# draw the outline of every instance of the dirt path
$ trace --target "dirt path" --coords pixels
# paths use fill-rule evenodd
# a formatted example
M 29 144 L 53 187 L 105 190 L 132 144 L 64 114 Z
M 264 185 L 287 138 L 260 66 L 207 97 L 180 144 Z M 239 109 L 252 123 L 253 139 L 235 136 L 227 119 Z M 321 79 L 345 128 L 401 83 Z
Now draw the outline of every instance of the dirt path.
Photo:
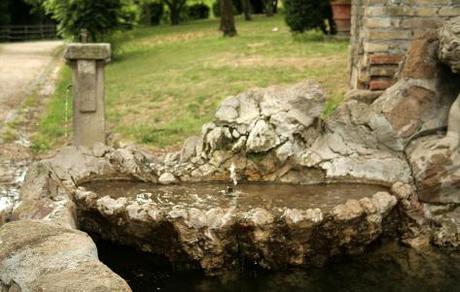
M 4 221 L 8 221 L 8 217 L 19 198 L 19 188 L 22 183 L 26 169 L 33 160 L 30 150 L 30 136 L 37 124 L 49 97 L 54 92 L 59 70 L 63 63 L 61 56 L 62 41 L 41 41 L 22 43 L 0 44 L 0 226 Z M 14 120 L 15 139 L 8 141 L 3 140 L 3 134 Z M 26 107 L 24 102 L 33 94 L 35 101 Z
M 49 70 L 49 66 L 58 50 L 62 45 L 62 41 L 39 41 L 37 42 L 10 43 L 0 44 L 0 121 L 7 122 L 13 118 L 15 111 L 26 97 L 29 95 L 34 88 L 47 74 L 47 70 Z

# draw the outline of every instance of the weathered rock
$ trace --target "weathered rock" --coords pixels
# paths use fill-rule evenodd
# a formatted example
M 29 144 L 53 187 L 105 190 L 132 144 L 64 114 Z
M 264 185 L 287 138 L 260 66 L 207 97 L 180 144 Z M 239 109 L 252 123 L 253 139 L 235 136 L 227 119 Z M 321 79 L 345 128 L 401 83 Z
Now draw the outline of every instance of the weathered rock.
M 431 234 L 431 240 L 433 244 L 440 247 L 458 250 L 460 249 L 460 210 L 457 205 L 452 204 L 450 205 L 443 205 L 445 206 L 425 204 L 426 217 L 429 217 L 433 227 Z
M 11 216 L 12 210 L 13 212 L 14 203 L 13 199 L 8 197 L 0 197 L 0 226 L 8 222 L 8 221 Z
M 265 152 L 272 149 L 278 145 L 280 141 L 275 131 L 273 126 L 263 120 L 258 120 L 254 125 L 250 133 L 249 134 L 248 139 L 246 143 L 246 149 L 249 153 L 254 152 L 252 153 Z
M 364 214 L 364 211 L 357 200 L 348 200 L 345 204 L 341 205 L 339 205 L 332 210 L 332 214 L 337 220 L 342 221 L 350 220 L 355 219 L 359 217 Z
M 229 97 L 222 102 L 215 115 L 217 121 L 219 122 L 230 123 L 235 122 L 239 115 L 238 111 L 240 105 L 239 100 L 234 97 Z
M 159 178 L 159 183 L 164 184 L 171 184 L 177 182 L 177 179 L 173 174 L 169 173 L 163 173 Z
M 127 283 L 104 265 L 98 261 L 96 246 L 86 234 L 79 231 L 63 228 L 52 224 L 35 221 L 24 220 L 6 224 L 0 228 L 0 280 L 6 287 L 13 286 L 22 291 L 131 291 Z
M 365 90 L 353 89 L 355 90 L 351 90 L 346 93 L 345 99 L 351 99 L 368 104 L 370 104 L 378 98 L 383 92 L 384 91 L 377 91 Z
M 201 153 L 202 142 L 203 143 L 200 137 L 194 136 L 189 138 L 185 141 L 181 151 L 180 157 L 180 161 L 183 162 L 188 162 L 192 157 L 197 156 Z
M 414 176 L 417 186 L 417 193 L 421 201 L 431 203 L 460 203 L 460 155 L 458 151 L 453 151 L 446 147 L 433 147 L 441 137 L 433 135 L 432 137 L 421 139 L 415 142 L 408 149 L 408 157 L 412 167 Z
M 403 63 L 403 68 L 399 76 L 403 79 L 407 78 L 416 79 L 431 79 L 436 78 L 440 71 L 439 68 L 439 62 L 437 57 L 437 53 L 439 44 L 438 36 L 436 30 L 431 29 L 418 34 L 412 40 L 407 54 Z
M 388 193 L 384 192 L 379 192 L 375 194 L 374 194 L 371 200 L 376 207 L 378 211 L 382 216 L 386 216 L 393 209 L 397 203 L 397 199 L 393 196 Z

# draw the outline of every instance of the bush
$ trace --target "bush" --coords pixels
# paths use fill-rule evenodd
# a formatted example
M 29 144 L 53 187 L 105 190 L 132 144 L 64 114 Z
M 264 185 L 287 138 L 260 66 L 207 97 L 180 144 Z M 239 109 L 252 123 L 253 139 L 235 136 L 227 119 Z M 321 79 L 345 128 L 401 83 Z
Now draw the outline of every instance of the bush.
M 210 10 L 210 8 L 206 5 L 202 3 L 198 3 L 200 4 L 195 4 L 187 7 L 187 18 L 191 20 L 205 19 L 209 18 Z
M 238 15 L 243 13 L 242 3 L 241 0 L 232 0 L 233 6 L 233 13 L 234 15 Z M 215 17 L 220 17 L 220 1 L 218 0 L 214 2 L 212 6 L 213 13 Z
M 287 24 L 293 32 L 298 32 L 302 33 L 307 30 L 315 29 L 319 29 L 326 33 L 331 26 L 332 22 L 331 17 L 331 9 L 329 0 L 285 0 L 284 4 L 285 12 L 285 20 Z M 329 21 L 329 26 L 325 24 Z
M 82 29 L 87 29 L 89 34 L 89 41 L 95 42 L 104 40 L 113 30 L 131 28 L 137 20 L 139 14 L 138 8 L 132 0 L 100 0 L 96 1 L 92 0 L 44 0 L 43 4 L 46 11 L 52 15 L 52 18 L 58 22 L 58 30 L 59 34 L 66 38 L 73 40 L 77 40 Z

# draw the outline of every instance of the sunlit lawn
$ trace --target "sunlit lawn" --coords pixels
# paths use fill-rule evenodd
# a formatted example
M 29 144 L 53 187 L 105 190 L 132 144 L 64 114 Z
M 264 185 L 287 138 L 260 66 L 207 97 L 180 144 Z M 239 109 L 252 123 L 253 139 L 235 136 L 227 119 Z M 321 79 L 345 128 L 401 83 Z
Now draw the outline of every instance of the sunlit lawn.
M 125 142 L 143 143 L 155 147 L 164 147 L 178 144 L 187 136 L 198 133 L 202 124 L 212 120 L 213 114 L 220 101 L 228 96 L 237 94 L 251 87 L 264 87 L 276 84 L 290 84 L 306 79 L 313 79 L 320 83 L 331 99 L 330 107 L 340 101 L 346 89 L 347 75 L 347 53 L 348 41 L 324 40 L 319 33 L 311 32 L 301 37 L 293 38 L 281 16 L 270 18 L 259 16 L 249 23 L 237 18 L 238 38 L 222 38 L 218 30 L 218 19 L 194 22 L 174 27 L 168 25 L 149 28 L 142 28 L 117 35 L 115 39 L 115 54 L 111 64 L 107 67 L 106 78 L 107 113 L 110 130 Z M 44 149 L 63 143 L 64 97 L 65 88 L 70 82 L 70 75 L 67 68 L 63 73 L 62 81 L 48 109 L 48 113 L 42 121 L 35 142 L 37 148 Z

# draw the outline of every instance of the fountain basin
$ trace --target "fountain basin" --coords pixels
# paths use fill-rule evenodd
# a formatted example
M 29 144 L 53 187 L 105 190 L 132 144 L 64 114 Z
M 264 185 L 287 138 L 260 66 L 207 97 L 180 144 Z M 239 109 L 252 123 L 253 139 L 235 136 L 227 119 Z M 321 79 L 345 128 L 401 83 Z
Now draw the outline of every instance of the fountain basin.
M 409 199 L 413 197 L 412 187 L 399 182 L 390 188 L 356 184 L 314 185 L 288 185 L 276 180 L 268 183 L 244 183 L 238 186 L 235 194 L 228 195 L 221 192 L 230 181 L 229 177 L 213 176 L 226 183 L 192 183 L 176 173 L 184 169 L 159 163 L 155 158 L 141 151 L 125 149 L 113 149 L 100 145 L 93 148 L 65 148 L 51 158 L 33 164 L 28 171 L 21 192 L 21 202 L 14 210 L 12 220 L 25 219 L 38 219 L 57 228 L 78 229 L 86 232 L 97 242 L 104 241 L 160 258 L 174 267 L 183 267 L 211 274 L 222 274 L 227 271 L 245 269 L 283 270 L 313 266 L 321 266 L 337 255 L 359 253 L 383 237 L 393 237 L 395 230 L 405 225 L 404 208 L 411 206 Z M 172 173 L 180 182 L 170 185 L 159 185 L 160 179 L 166 172 Z M 29 271 L 18 266 L 15 274 L 19 277 Z M 98 255 L 108 255 L 104 246 L 98 246 Z M 98 276 L 85 269 L 85 275 L 98 281 Z M 46 261 L 41 261 L 43 275 L 50 271 L 45 267 Z M 99 257 L 112 268 L 106 257 Z M 111 254 L 113 261 L 120 255 Z
M 288 268 L 322 264 L 331 257 L 338 254 L 359 252 L 382 235 L 396 213 L 392 212 L 397 203 L 397 199 L 380 186 L 352 184 L 320 185 L 288 185 L 269 183 L 248 183 L 239 185 L 232 194 L 224 193 L 227 185 L 216 183 L 184 184 L 163 186 L 157 184 L 128 181 L 100 181 L 82 184 L 77 190 L 74 197 L 77 204 L 79 227 L 94 237 L 133 247 L 143 251 L 162 256 L 175 265 L 183 264 L 213 274 L 250 265 L 270 270 L 280 270 Z

